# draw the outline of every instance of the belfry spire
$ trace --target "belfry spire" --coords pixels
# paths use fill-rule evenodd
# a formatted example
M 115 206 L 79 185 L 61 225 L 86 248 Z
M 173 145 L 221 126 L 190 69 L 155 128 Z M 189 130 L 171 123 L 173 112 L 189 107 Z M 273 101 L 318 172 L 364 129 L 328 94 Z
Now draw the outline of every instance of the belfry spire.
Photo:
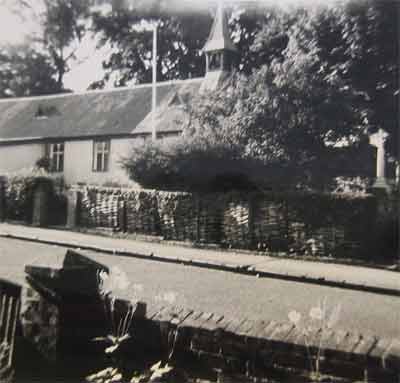
M 224 11 L 222 0 L 218 1 L 218 5 L 215 17 L 211 31 L 207 41 L 204 47 L 204 52 L 211 52 L 221 50 L 226 50 L 234 52 L 237 52 L 237 49 L 232 41 L 230 36 L 227 17 Z
M 201 89 L 202 91 L 207 90 L 212 90 L 219 86 L 224 81 L 231 71 L 233 63 L 238 51 L 230 36 L 227 16 L 224 11 L 222 0 L 219 1 L 211 32 L 203 49 L 206 55 L 206 74 Z

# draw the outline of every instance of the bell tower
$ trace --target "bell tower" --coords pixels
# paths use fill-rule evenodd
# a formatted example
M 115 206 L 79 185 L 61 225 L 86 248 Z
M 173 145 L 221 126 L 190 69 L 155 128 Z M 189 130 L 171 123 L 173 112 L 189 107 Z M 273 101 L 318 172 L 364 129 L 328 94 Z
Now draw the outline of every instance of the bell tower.
M 203 49 L 206 56 L 206 74 L 201 87 L 200 91 L 209 90 L 214 90 L 227 78 L 231 71 L 236 57 L 237 57 L 238 51 L 236 47 L 232 41 L 229 33 L 228 22 L 226 15 L 223 8 L 222 1 L 219 1 L 217 11 L 211 31 L 207 41 Z

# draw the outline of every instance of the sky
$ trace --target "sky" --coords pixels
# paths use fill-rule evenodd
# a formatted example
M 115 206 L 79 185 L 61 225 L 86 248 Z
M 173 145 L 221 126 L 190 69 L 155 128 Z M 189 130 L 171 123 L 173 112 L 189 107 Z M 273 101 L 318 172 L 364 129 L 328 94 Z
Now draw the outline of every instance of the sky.
M 72 66 L 70 72 L 65 75 L 65 87 L 77 91 L 81 91 L 86 89 L 89 84 L 102 78 L 102 68 L 101 63 L 111 49 L 107 46 L 97 50 L 96 41 L 92 36 L 86 36 L 82 42 L 77 52 L 77 60 Z M 39 32 L 40 28 L 37 14 L 40 14 L 40 0 L 24 0 L 33 5 L 33 10 L 27 10 L 26 17 L 23 19 L 15 13 L 16 0 L 0 0 L 0 45 L 7 44 L 18 44 L 24 42 L 25 38 Z M 282 6 L 301 3 L 311 5 L 320 2 L 325 3 L 338 0 L 279 0 L 279 3 L 274 0 L 246 0 L 247 3 L 263 3 L 278 4 Z M 194 11 L 199 8 L 199 4 L 203 4 L 203 8 L 206 2 L 197 0 L 166 0 L 170 4 L 179 3 L 179 9 Z M 243 0 L 228 0 L 229 3 L 241 1 L 243 4 Z

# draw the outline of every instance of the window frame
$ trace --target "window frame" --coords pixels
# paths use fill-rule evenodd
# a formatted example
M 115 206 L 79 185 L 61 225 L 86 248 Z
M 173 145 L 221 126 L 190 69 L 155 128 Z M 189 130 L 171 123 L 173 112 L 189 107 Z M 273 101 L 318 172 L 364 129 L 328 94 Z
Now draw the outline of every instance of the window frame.
M 57 142 L 50 142 L 48 145 L 48 156 L 50 164 L 49 165 L 49 172 L 54 173 L 61 173 L 64 171 L 65 155 L 65 142 L 63 141 L 59 141 Z
M 217 50 L 219 51 L 215 51 L 208 53 L 209 57 L 208 62 L 209 60 L 208 69 L 210 71 L 218 71 L 222 70 L 223 66 L 223 51 Z
M 92 171 L 97 173 L 101 173 L 108 172 L 109 168 L 110 157 L 111 149 L 111 141 L 108 139 L 99 139 L 93 140 L 92 161 Z M 100 160 L 101 164 L 99 168 L 99 154 L 101 159 Z M 100 144 L 102 145 L 99 151 L 98 145 Z

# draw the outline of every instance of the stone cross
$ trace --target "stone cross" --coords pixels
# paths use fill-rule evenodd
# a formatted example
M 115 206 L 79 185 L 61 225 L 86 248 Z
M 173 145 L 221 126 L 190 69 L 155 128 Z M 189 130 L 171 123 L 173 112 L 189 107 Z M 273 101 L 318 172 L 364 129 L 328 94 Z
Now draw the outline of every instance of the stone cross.
M 376 176 L 376 181 L 373 187 L 381 187 L 385 188 L 388 186 L 386 182 L 385 173 L 385 142 L 389 134 L 382 129 L 377 130 L 379 131 L 370 136 L 370 144 L 377 148 L 377 153 Z

